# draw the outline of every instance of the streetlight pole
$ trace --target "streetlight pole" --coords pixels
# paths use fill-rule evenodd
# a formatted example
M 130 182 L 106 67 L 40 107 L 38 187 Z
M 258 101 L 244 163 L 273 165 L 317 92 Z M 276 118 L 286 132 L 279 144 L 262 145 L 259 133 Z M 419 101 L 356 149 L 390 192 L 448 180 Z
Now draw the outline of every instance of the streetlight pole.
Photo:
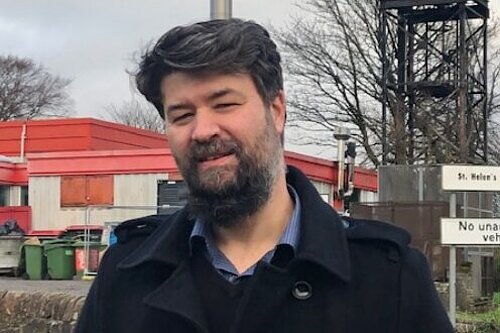
M 230 19 L 232 16 L 232 0 L 211 0 L 210 15 L 210 19 L 214 20 L 215 19 Z

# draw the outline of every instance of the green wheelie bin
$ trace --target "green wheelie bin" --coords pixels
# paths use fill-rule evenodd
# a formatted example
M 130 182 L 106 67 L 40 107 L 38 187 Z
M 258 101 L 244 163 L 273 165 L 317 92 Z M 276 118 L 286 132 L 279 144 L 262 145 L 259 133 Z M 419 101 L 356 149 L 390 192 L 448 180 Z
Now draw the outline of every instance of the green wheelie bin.
M 26 270 L 25 277 L 31 280 L 41 280 L 45 278 L 47 271 L 47 265 L 46 258 L 43 252 L 43 244 L 34 244 L 24 243 L 23 246 L 24 255 Z
M 70 240 L 53 240 L 55 241 L 50 241 L 43 244 L 45 256 L 47 257 L 47 272 L 46 277 L 47 279 L 62 280 L 71 280 L 75 274 L 75 264 L 74 249 L 73 245 L 74 241 Z

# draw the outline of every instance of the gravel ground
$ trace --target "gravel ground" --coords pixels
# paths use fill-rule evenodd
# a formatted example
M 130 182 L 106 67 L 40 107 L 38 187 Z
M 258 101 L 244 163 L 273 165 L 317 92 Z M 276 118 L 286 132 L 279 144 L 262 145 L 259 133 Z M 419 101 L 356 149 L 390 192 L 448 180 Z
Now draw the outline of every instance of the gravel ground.
M 26 280 L 0 276 L 0 290 L 34 292 L 52 292 L 65 293 L 77 296 L 81 296 L 87 294 L 92 282 L 91 281 L 73 280 L 66 280 L 56 281 L 52 280 L 48 281 L 44 280 L 39 281 L 37 280 Z

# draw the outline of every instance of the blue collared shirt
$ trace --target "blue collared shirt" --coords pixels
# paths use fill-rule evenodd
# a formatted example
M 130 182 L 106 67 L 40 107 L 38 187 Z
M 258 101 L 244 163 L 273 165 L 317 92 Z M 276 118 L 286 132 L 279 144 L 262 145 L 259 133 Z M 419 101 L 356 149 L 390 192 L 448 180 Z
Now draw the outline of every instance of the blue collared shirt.
M 216 245 L 209 227 L 205 224 L 201 218 L 197 218 L 190 237 L 190 241 L 191 249 L 193 249 L 193 241 L 200 238 L 204 243 L 206 247 L 206 254 L 209 260 L 216 269 L 230 282 L 237 283 L 241 279 L 253 275 L 257 264 L 249 268 L 243 273 L 239 274 L 235 267 L 219 249 Z M 288 189 L 294 201 L 294 209 L 291 217 L 275 248 L 264 255 L 260 260 L 269 264 L 273 258 L 278 247 L 287 247 L 291 248 L 293 254 L 296 250 L 298 245 L 300 232 L 300 218 L 301 206 L 299 197 L 296 191 L 288 184 Z

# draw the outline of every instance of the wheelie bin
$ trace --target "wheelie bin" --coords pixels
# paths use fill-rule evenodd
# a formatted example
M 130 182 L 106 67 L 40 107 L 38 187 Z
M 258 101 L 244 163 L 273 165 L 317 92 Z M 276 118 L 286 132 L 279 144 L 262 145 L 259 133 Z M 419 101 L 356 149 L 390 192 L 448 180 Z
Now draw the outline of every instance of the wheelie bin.
M 46 279 L 63 280 L 71 280 L 75 274 L 75 264 L 74 249 L 73 245 L 74 241 L 70 240 L 53 240 L 55 241 L 50 241 L 43 244 L 45 256 L 47 257 L 47 272 Z
M 85 247 L 86 243 L 83 241 L 78 241 L 73 244 L 75 251 L 75 268 L 77 277 L 82 277 L 85 272 L 85 268 L 87 268 L 87 271 L 93 273 L 97 272 L 99 263 L 100 254 L 107 246 L 99 242 L 87 242 L 88 254 L 85 251 Z
M 8 234 L 0 237 L 0 274 L 9 273 L 17 276 L 20 270 L 19 264 L 20 260 L 19 260 L 21 253 L 21 244 L 23 243 L 24 239 L 22 235 Z
M 47 273 L 47 265 L 46 258 L 43 252 L 43 244 L 30 243 L 26 242 L 23 246 L 24 257 L 26 270 L 25 274 L 23 274 L 23 277 L 32 280 L 40 280 L 44 279 Z

